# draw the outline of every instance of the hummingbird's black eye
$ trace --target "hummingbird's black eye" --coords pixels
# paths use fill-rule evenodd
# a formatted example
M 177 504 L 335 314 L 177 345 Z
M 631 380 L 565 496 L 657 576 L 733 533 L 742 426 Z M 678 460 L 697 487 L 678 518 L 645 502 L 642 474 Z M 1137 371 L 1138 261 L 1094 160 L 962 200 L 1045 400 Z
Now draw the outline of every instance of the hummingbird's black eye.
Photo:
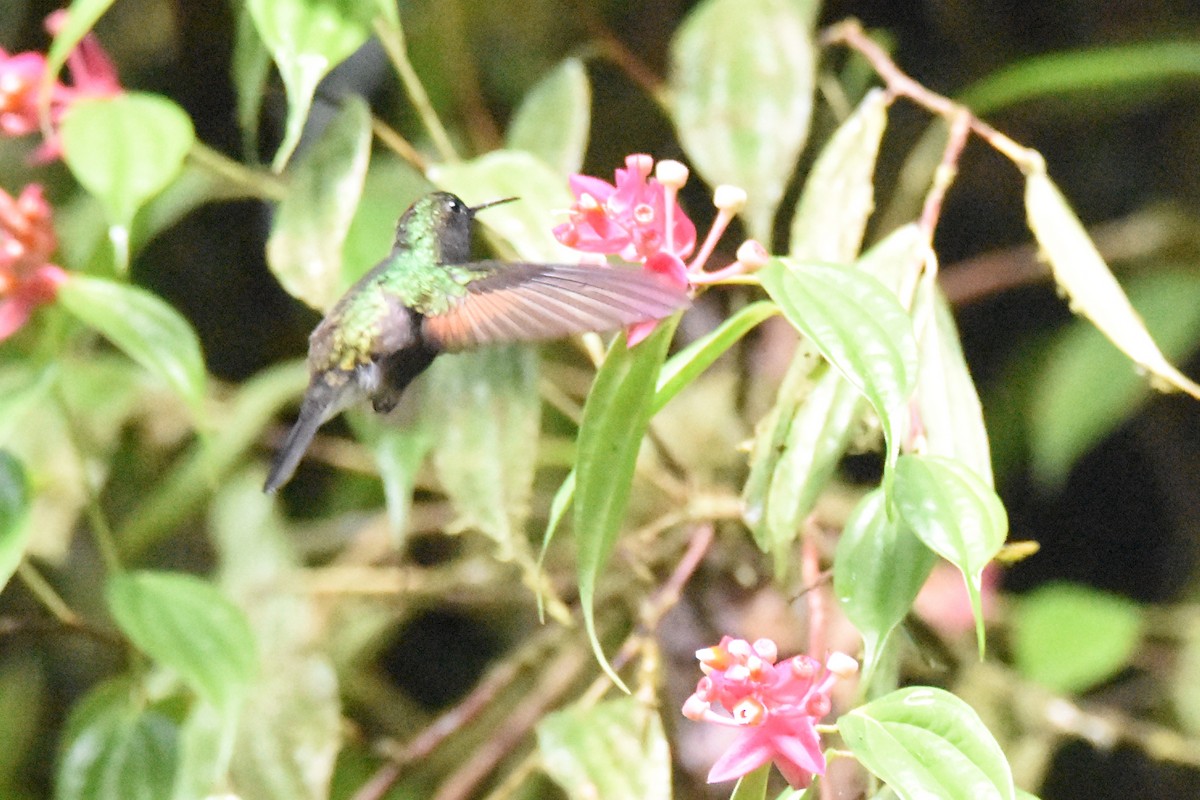
M 466 206 L 456 197 L 452 197 L 449 201 L 449 209 L 455 213 L 461 213 L 468 210 Z

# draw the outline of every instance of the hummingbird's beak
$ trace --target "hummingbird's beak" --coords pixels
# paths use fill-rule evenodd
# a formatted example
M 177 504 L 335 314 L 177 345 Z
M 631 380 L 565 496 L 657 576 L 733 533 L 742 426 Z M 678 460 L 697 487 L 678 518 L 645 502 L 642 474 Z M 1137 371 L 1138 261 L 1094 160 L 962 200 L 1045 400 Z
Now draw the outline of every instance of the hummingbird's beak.
M 521 198 L 514 196 L 486 202 L 476 206 L 470 207 L 471 216 L 473 216 L 482 210 L 495 206 L 515 201 Z

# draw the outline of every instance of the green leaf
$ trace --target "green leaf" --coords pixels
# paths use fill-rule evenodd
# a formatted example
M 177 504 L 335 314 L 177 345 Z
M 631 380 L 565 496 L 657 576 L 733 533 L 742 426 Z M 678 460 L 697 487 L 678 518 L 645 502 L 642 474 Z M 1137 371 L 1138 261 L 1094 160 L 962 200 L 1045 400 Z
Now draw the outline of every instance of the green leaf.
M 547 715 L 537 727 L 538 744 L 544 769 L 572 800 L 623 800 L 628 797 L 643 800 L 668 800 L 672 797 L 669 748 L 658 713 L 640 699 L 625 697 L 599 703 L 591 708 L 573 707 Z
M 414 488 L 418 473 L 435 442 L 428 419 L 423 417 L 399 426 L 373 413 L 350 414 L 349 419 L 357 437 L 373 451 L 384 493 L 393 548 L 403 550 Z
M 631 490 L 639 449 L 652 415 L 656 382 L 678 320 L 677 316 L 660 324 L 648 338 L 633 348 L 627 348 L 624 332 L 616 338 L 598 372 L 585 404 L 578 437 L 576 464 L 576 483 L 573 521 L 578 550 L 578 571 L 581 605 L 587 630 L 595 653 L 602 666 L 619 687 L 626 689 L 605 658 L 595 630 L 594 601 L 596 580 L 611 554 L 623 521 Z
M 388 254 L 393 244 L 398 219 L 410 203 L 431 190 L 432 186 L 413 166 L 386 151 L 381 151 L 372 155 L 360 199 L 343 243 L 341 289 L 347 289 Z
M 1025 198 L 1028 221 L 1044 256 L 1052 268 L 1056 282 L 1068 295 L 1073 310 L 1092 321 L 1101 332 L 1136 363 L 1155 376 L 1160 384 L 1180 390 L 1200 400 L 1200 387 L 1167 361 L 1114 277 L 1075 213 L 1045 171 L 1045 164 L 1040 161 L 1027 173 Z
M 571 199 L 565 180 L 539 159 L 530 153 L 512 150 L 498 150 L 469 161 L 440 166 L 430 171 L 430 176 L 438 187 L 459 195 L 470 205 L 511 196 L 520 197 L 519 201 L 488 210 L 478 217 L 487 229 L 497 234 L 511 245 L 518 259 L 535 261 L 576 263 L 579 259 L 579 253 L 557 242 L 552 232 L 556 211 L 569 207 Z
M 144 571 L 116 575 L 110 579 L 106 592 L 109 608 L 121 629 L 137 647 L 153 659 L 177 672 L 197 694 L 227 714 L 233 713 L 243 700 L 247 687 L 257 674 L 258 662 L 255 640 L 244 614 L 213 586 L 194 576 L 178 573 Z
M 257 30 L 248 5 L 242 2 L 235 7 L 236 25 L 230 70 L 233 83 L 237 93 L 237 122 L 242 135 L 243 158 L 258 163 L 259 128 L 262 102 L 271 71 L 271 55 Z
M 506 560 L 525 544 L 524 527 L 528 515 L 537 455 L 541 405 L 538 389 L 538 357 L 535 349 L 520 344 L 461 353 L 439 359 L 430 370 L 426 407 L 427 419 L 435 443 L 433 461 L 441 483 L 451 500 L 458 515 L 453 527 L 458 529 L 475 528 L 496 541 L 501 559 Z
M 1169 83 L 1200 80 L 1200 43 L 1193 41 L 1144 42 L 1046 54 L 1013 62 L 970 86 L 956 98 L 978 114 L 984 115 L 1022 102 L 1080 92 L 1092 93 L 1145 86 L 1150 89 Z
M 248 8 L 263 42 L 272 55 L 284 84 L 288 100 L 288 113 L 283 140 L 273 160 L 273 169 L 278 172 L 284 168 L 300 140 L 317 85 L 326 74 L 364 44 L 369 36 L 373 17 L 378 13 L 375 4 L 350 0 L 247 0 Z
M 656 414 L 681 391 L 692 382 L 752 329 L 767 319 L 779 313 L 778 307 L 773 303 L 766 301 L 758 301 L 742 307 L 714 329 L 678 352 L 665 362 L 659 375 L 652 414 Z
M 807 136 L 811 117 L 815 60 L 812 28 L 820 4 L 811 0 L 706 0 L 693 9 L 671 42 L 668 105 L 680 139 L 692 163 L 709 184 L 733 184 L 746 190 L 749 199 L 744 213 L 750 235 L 764 242 L 770 241 L 773 219 Z
M 145 707 L 138 698 L 139 690 L 124 679 L 103 684 L 92 690 L 72 710 L 63 739 L 64 745 L 58 765 L 54 798 L 58 800 L 160 800 L 171 797 L 177 756 L 177 730 L 174 723 L 162 713 Z
M 924 434 L 926 453 L 954 458 L 970 467 L 990 486 L 994 484 L 989 442 L 979 397 L 964 358 L 956 325 L 946 297 L 934 281 L 924 280 L 919 286 L 915 317 L 924 320 L 918 338 L 920 356 L 917 388 L 915 394 Z
M 1046 352 L 1044 364 L 1034 379 L 1027 413 L 1031 471 L 1042 486 L 1051 489 L 1062 484 L 1076 460 L 1133 414 L 1151 394 L 1145 380 L 1109 341 L 1085 321 L 1078 320 L 1054 337 Z M 1165 354 L 1182 360 L 1195 351 L 1200 340 L 1200 281 L 1194 273 L 1180 270 L 1149 273 L 1131 278 L 1128 293 L 1133 306 L 1141 311 Z
M 931 550 L 957 566 L 963 574 L 975 617 L 980 656 L 984 650 L 984 634 L 981 601 L 982 571 L 1003 545 L 1008 532 L 1008 520 L 1003 504 L 990 486 L 968 466 L 954 459 L 938 456 L 904 455 L 896 465 L 893 500 L 901 518 Z
M 69 12 L 62 27 L 55 36 L 47 54 L 47 64 L 43 80 L 44 87 L 48 91 L 65 64 L 68 57 L 82 39 L 94 26 L 99 19 L 113 4 L 115 0 L 72 0 L 69 5 Z
M 328 125 L 317 142 L 304 152 L 294 168 L 288 193 L 278 208 L 266 249 L 269 266 L 287 292 L 317 310 L 328 311 L 342 293 L 342 249 L 362 193 L 370 155 L 371 133 L 370 110 L 361 98 L 349 96 L 340 112 Z
M 860 393 L 835 370 L 824 368 L 787 426 L 787 432 L 768 480 L 763 517 L 760 525 L 754 528 L 755 538 L 761 548 L 775 557 L 776 573 L 782 575 L 786 569 L 793 544 L 805 519 L 813 509 L 819 496 L 828 484 L 851 439 L 855 423 L 864 410 Z
M 863 683 L 867 685 L 891 632 L 904 619 L 935 563 L 934 555 L 900 519 L 888 518 L 884 493 L 878 489 L 864 496 L 847 520 L 838 544 L 834 564 L 834 591 L 847 617 L 862 634 L 864 644 Z
M 760 273 L 763 285 L 791 323 L 813 343 L 830 364 L 864 395 L 880 417 L 886 444 L 888 467 L 895 463 L 901 436 L 907 425 L 908 411 L 907 403 L 918 374 L 917 347 L 909 317 L 892 294 L 875 279 L 859 271 L 831 265 L 797 262 L 787 259 L 773 259 Z
M 47 691 L 50 668 L 43 653 L 34 648 L 29 648 L 22 652 L 13 647 L 0 658 L 0 739 L 5 745 L 0 751 L 0 796 L 17 800 L 28 796 L 17 791 L 17 787 L 23 782 L 22 768 L 34 753 L 40 758 L 47 720 L 44 711 L 52 701 Z
M 228 768 L 235 744 L 236 718 L 207 703 L 195 703 L 180 726 L 177 747 L 178 752 L 172 800 L 191 800 L 210 797 L 227 782 Z
M 789 253 L 793 258 L 844 264 L 855 259 L 859 252 L 868 219 L 874 208 L 874 169 L 892 98 L 881 89 L 874 89 L 868 93 L 854 113 L 842 124 L 822 150 L 808 176 L 792 220 L 789 233 Z
M 311 594 L 294 591 L 298 581 L 303 580 L 298 557 L 276 503 L 260 491 L 266 471 L 257 466 L 232 476 L 214 500 L 210 526 L 220 559 L 220 587 L 246 612 L 268 669 L 261 672 L 248 691 L 245 706 L 239 720 L 230 768 L 231 779 L 242 797 L 266 800 L 323 800 L 329 796 L 329 782 L 342 738 L 337 676 L 319 637 L 325 629 L 324 613 Z
M 1192 736 L 1200 735 L 1200 682 L 1195 679 L 1196 674 L 1200 674 L 1200 615 L 1187 615 L 1179 629 L 1172 634 L 1180 640 L 1180 648 L 1174 666 L 1170 669 L 1169 688 L 1173 710 L 1183 731 Z
M 771 767 L 769 762 L 739 778 L 729 800 L 765 800 Z
M 591 89 L 583 62 L 577 58 L 567 58 L 530 90 L 515 113 L 507 131 L 506 144 L 508 148 L 532 153 L 561 175 L 580 172 L 586 152 L 591 121 Z
M 0 590 L 2 590 L 16 570 L 24 555 L 32 530 L 25 522 L 30 500 L 28 483 L 22 464 L 7 451 L 0 450 Z
M 78 100 L 72 104 L 61 125 L 64 160 L 78 181 L 102 202 L 111 224 L 128 230 L 138 209 L 176 177 L 194 140 L 194 132 L 190 118 L 178 105 L 161 95 L 127 92 L 113 97 Z
M 73 274 L 59 289 L 58 300 L 69 312 L 100 333 L 141 366 L 166 381 L 188 404 L 198 414 L 206 392 L 206 372 L 198 338 L 188 321 L 158 296 L 138 287 L 101 278 Z
M 1002 751 L 975 711 L 963 701 L 943 690 L 929 687 L 911 687 L 895 691 L 844 715 L 838 721 L 839 732 L 854 754 L 867 769 L 886 782 L 902 800 L 925 800 L 929 798 L 970 798 L 974 800 L 1013 800 L 1015 796 L 1010 768 Z
M 1019 599 L 1012 621 L 1010 643 L 1016 667 L 1027 677 L 1061 693 L 1082 693 L 1112 677 L 1129 664 L 1141 642 L 1142 610 L 1131 600 L 1077 584 L 1055 583 L 1042 586 Z

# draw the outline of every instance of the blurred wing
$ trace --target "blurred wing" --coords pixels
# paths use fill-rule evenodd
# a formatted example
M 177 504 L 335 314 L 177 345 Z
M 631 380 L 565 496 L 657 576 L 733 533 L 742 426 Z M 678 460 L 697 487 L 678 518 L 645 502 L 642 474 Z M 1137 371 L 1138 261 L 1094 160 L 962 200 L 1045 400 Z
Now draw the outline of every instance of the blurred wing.
M 425 318 L 422 333 L 445 349 L 452 351 L 489 343 L 554 339 L 586 331 L 608 331 L 637 323 L 661 319 L 690 304 L 686 290 L 653 273 L 603 266 L 488 262 L 471 263 L 469 268 L 482 274 L 467 284 L 467 293 L 446 313 Z

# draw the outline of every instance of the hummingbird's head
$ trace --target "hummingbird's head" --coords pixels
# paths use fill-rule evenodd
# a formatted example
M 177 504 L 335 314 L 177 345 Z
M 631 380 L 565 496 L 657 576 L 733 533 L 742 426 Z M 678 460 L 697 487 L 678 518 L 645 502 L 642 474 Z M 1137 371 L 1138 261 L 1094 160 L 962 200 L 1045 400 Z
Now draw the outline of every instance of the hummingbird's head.
M 470 258 L 472 224 L 475 215 L 482 209 L 519 199 L 512 197 L 491 201 L 472 207 L 455 195 L 447 192 L 435 192 L 418 199 L 403 215 L 398 224 L 395 246 L 429 248 L 438 255 L 437 260 L 443 263 L 466 263 Z

